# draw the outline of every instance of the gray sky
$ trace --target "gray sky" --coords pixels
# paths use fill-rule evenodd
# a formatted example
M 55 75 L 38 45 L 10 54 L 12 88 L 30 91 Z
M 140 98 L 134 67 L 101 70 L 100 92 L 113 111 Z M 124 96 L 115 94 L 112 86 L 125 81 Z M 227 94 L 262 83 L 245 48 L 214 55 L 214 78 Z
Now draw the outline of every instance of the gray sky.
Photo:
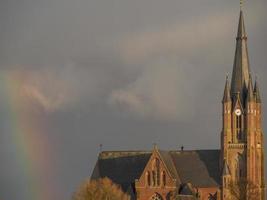
M 231 73 L 233 62 L 239 10 L 239 1 L 227 0 L 134 0 L 0 0 L 0 7 L 0 149 L 1 166 L 0 175 L 0 200 L 47 200 L 70 199 L 73 192 L 80 182 L 90 176 L 99 151 L 99 144 L 103 143 L 103 150 L 122 150 L 151 149 L 154 141 L 163 149 L 178 149 L 182 144 L 187 149 L 210 149 L 219 148 L 219 136 L 221 128 L 221 101 L 226 73 Z M 246 1 L 244 7 L 246 27 L 249 38 L 249 50 L 252 72 L 258 74 L 263 101 L 267 105 L 266 70 L 267 57 L 266 53 L 267 39 L 266 9 L 267 1 L 263 0 Z

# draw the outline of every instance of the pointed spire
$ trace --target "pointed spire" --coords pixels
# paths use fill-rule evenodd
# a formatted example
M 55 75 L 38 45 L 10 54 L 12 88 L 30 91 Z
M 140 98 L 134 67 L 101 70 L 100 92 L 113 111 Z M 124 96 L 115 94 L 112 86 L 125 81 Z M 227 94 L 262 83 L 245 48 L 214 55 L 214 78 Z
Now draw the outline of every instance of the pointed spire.
M 240 14 L 238 28 L 237 39 L 247 39 L 247 37 L 245 29 L 245 25 L 244 20 L 243 12 L 241 9 Z
M 246 34 L 244 20 L 243 12 L 241 9 L 240 13 L 238 29 L 236 41 L 236 47 L 235 56 L 232 75 L 231 88 L 231 93 L 234 97 L 238 92 L 240 92 L 240 96 L 242 100 L 244 100 L 248 86 L 250 69 L 249 68 L 249 60 L 247 46 L 247 36 Z
M 256 103 L 261 103 L 261 100 L 259 88 L 257 78 L 257 76 L 256 76 L 254 88 L 254 94 L 256 99 Z
M 222 103 L 231 102 L 230 88 L 228 78 L 228 74 L 226 77 L 226 81 L 225 85 L 224 94 L 223 98 Z
M 253 91 L 252 78 L 250 73 L 249 78 L 248 90 L 247 97 L 247 102 L 253 102 L 255 100 Z

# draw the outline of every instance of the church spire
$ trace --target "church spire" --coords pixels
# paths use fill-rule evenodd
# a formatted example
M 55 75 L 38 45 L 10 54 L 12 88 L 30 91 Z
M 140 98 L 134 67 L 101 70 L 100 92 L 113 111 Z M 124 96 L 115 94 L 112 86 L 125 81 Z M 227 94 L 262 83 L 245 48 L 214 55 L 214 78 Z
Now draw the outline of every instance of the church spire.
M 222 102 L 225 103 L 226 102 L 230 102 L 231 100 L 230 92 L 230 88 L 228 78 L 228 74 L 226 77 L 226 81 L 225 86 L 223 98 Z
M 246 33 L 245 28 L 244 18 L 242 8 L 240 11 L 239 23 L 238 26 L 238 30 L 236 40 L 236 47 L 235 56 L 232 75 L 231 88 L 231 95 L 235 97 L 239 91 L 241 99 L 244 100 L 248 86 L 250 69 L 249 68 L 249 60 L 247 46 L 247 37 Z

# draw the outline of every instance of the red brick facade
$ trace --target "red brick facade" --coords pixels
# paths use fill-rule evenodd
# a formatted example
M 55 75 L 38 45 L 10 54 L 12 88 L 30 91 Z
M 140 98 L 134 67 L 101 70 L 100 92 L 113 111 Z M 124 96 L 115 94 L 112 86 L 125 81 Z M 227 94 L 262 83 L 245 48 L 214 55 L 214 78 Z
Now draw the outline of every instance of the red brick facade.
M 157 199 L 167 200 L 170 198 L 171 192 L 175 190 L 176 188 L 176 180 L 172 178 L 172 176 L 165 164 L 158 153 L 157 154 L 157 150 L 155 150 L 152 155 L 143 172 L 139 180 L 136 180 L 135 185 L 138 200 L 154 200 L 153 198 Z

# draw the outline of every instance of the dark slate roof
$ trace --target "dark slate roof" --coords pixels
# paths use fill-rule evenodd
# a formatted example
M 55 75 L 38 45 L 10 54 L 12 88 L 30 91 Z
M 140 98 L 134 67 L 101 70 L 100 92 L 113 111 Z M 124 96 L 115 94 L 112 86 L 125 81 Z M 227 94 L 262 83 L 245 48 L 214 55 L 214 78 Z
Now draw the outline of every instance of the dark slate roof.
M 130 185 L 135 182 L 135 179 L 138 179 L 141 175 L 151 155 L 151 152 L 139 151 L 120 151 L 122 152 L 116 151 L 118 152 L 102 152 L 100 155 L 92 175 L 92 179 L 108 177 L 115 183 L 120 185 L 125 192 L 126 192 Z
M 158 150 L 161 156 L 169 171 L 173 177 L 179 179 L 179 182 L 184 183 L 191 183 L 195 187 L 218 187 L 220 179 L 219 160 L 219 150 L 208 150 L 186 151 L 164 151 Z M 139 179 L 152 153 L 151 151 L 116 151 L 114 152 L 104 152 L 100 153 L 96 166 L 91 177 L 92 179 L 108 177 L 114 182 L 120 185 L 125 192 L 137 179 Z
M 183 183 L 192 183 L 196 187 L 215 187 L 219 186 L 220 180 L 219 157 L 220 159 L 220 150 L 199 150 L 195 151 L 174 151 L 170 152 L 178 174 L 180 178 Z
M 172 162 L 172 158 L 169 152 L 170 151 L 165 151 L 159 150 L 158 153 L 159 151 L 160 155 L 162 158 L 168 169 L 171 174 L 172 177 L 178 180 L 179 178 L 178 174 L 173 161 Z

